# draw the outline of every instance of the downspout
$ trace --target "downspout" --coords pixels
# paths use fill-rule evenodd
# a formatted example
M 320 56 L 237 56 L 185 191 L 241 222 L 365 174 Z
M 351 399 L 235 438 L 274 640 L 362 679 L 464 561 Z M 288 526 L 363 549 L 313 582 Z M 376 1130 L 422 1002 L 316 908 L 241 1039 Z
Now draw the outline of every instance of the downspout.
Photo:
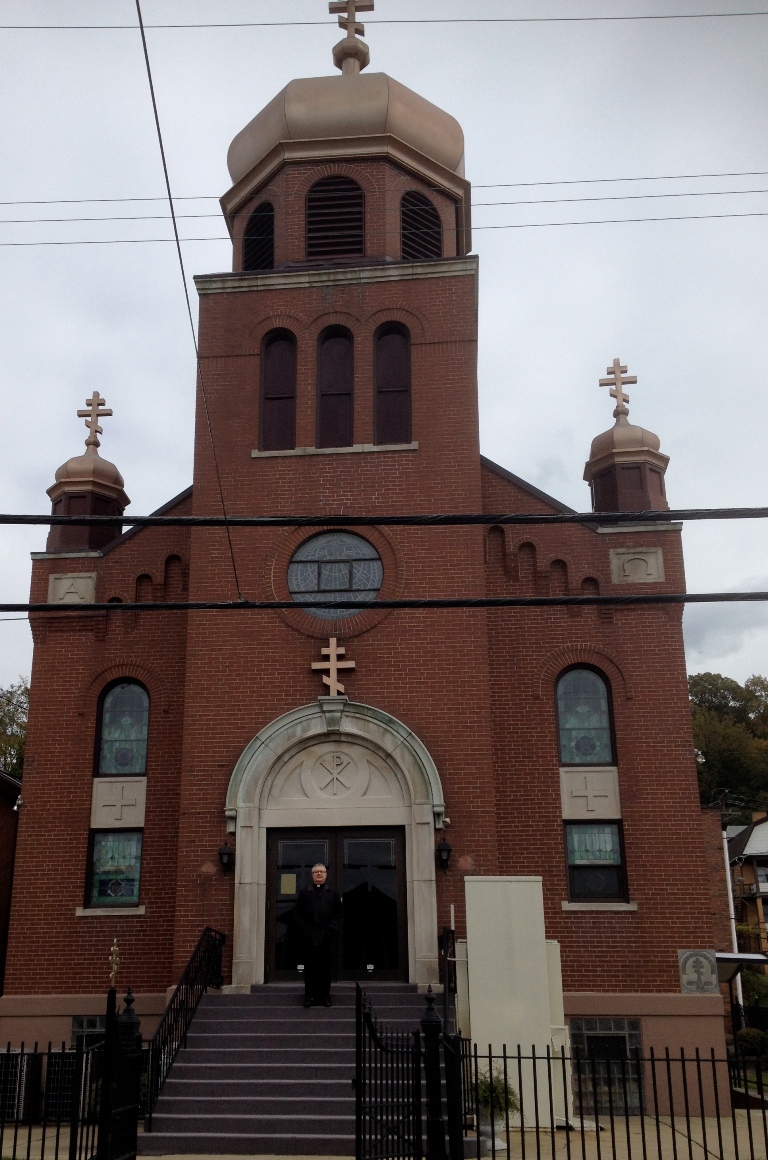
M 722 837 L 728 898 L 729 919 L 731 932 L 732 947 L 733 953 L 738 953 L 738 941 L 736 927 L 734 902 L 733 897 L 732 881 L 726 828 L 722 828 Z M 743 996 L 740 972 L 736 977 L 736 989 L 738 1007 L 743 1008 Z

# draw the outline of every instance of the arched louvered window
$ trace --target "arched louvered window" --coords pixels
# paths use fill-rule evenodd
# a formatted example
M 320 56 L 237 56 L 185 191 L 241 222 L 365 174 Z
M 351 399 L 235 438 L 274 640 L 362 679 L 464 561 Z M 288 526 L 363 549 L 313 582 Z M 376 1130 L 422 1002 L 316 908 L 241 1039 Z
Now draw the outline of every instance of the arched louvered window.
M 364 195 L 360 186 L 350 178 L 342 176 L 330 176 L 317 181 L 308 191 L 306 207 L 306 258 L 336 258 L 365 255 L 364 207 Z
M 560 759 L 562 765 L 586 765 L 609 764 L 613 763 L 613 748 L 609 689 L 605 678 L 593 668 L 575 667 L 566 671 L 558 680 L 556 690 Z
M 99 705 L 96 772 L 100 775 L 118 775 L 129 776 L 144 775 L 146 771 L 149 710 L 149 696 L 144 686 L 135 681 L 122 680 L 109 686 L 101 698 Z
M 243 271 L 251 271 L 270 270 L 274 268 L 274 207 L 270 202 L 264 202 L 255 209 L 248 221 L 243 240 Z
M 374 337 L 375 365 L 375 444 L 409 443 L 411 439 L 411 392 L 410 335 L 406 326 L 393 321 L 379 327 Z
M 289 330 L 280 328 L 268 332 L 262 343 L 260 450 L 270 451 L 294 449 L 295 445 L 296 378 L 296 338 Z
M 323 331 L 318 339 L 317 374 L 317 447 L 351 446 L 353 442 L 353 404 L 354 370 L 353 340 L 351 334 L 345 327 L 333 326 Z
M 407 260 L 418 260 L 442 257 L 442 223 L 436 208 L 426 196 L 417 191 L 408 191 L 403 196 L 401 202 L 401 225 L 402 259 Z

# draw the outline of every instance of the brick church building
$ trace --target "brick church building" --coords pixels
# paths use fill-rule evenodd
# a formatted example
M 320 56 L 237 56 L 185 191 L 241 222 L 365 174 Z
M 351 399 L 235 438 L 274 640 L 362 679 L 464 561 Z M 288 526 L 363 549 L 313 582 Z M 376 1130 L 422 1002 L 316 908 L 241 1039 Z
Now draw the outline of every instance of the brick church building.
M 420 514 L 563 513 L 565 506 L 479 453 L 477 383 L 478 258 L 471 253 L 471 186 L 464 174 L 462 130 L 455 119 L 384 73 L 364 72 L 369 51 L 352 26 L 333 54 L 341 75 L 293 80 L 233 139 L 228 160 L 233 185 L 220 201 L 232 239 L 232 272 L 199 275 L 199 365 L 193 483 L 157 514 L 371 517 L 361 527 L 144 527 L 121 531 L 128 498 L 120 471 L 98 453 L 104 402 L 95 391 L 86 405 L 86 450 L 60 467 L 49 491 L 54 513 L 114 515 L 113 527 L 55 526 L 33 559 L 31 601 L 78 605 L 78 612 L 33 614 L 34 666 L 0 1040 L 63 1039 L 101 1012 L 113 938 L 148 1033 L 206 924 L 227 934 L 226 984 L 240 990 L 299 977 L 292 901 L 319 859 L 344 895 L 345 921 L 337 949 L 337 979 L 438 981 L 438 933 L 454 916 L 458 938 L 465 937 L 465 878 L 541 878 L 546 937 L 560 943 L 565 1017 L 575 1038 L 597 1017 L 634 1046 L 719 1045 L 720 994 L 683 994 L 677 951 L 715 945 L 715 919 L 707 883 L 679 606 L 381 609 L 380 599 L 680 592 L 685 588 L 680 524 L 385 526 L 376 517 Z M 615 423 L 594 439 L 585 472 L 595 511 L 667 509 L 659 438 L 628 420 L 626 367 L 610 366 Z M 151 610 L 152 602 L 228 601 L 240 598 L 292 602 L 282 610 Z M 147 611 L 88 611 L 93 603 L 146 603 Z

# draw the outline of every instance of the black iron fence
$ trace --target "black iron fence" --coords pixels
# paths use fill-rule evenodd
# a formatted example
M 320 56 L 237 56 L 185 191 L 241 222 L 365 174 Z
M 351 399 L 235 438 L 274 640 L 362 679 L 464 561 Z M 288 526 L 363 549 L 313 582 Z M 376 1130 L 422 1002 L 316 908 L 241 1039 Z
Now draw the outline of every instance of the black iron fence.
M 114 988 L 108 993 L 104 1039 L 87 1047 L 79 1037 L 74 1048 L 32 1045 L 12 1049 L 10 1043 L 0 1057 L 0 1157 L 4 1160 L 132 1160 L 136 1156 L 142 1068 L 143 1062 L 139 1020 L 132 1011 L 133 997 L 129 989 L 122 1012 L 118 1013 Z
M 615 1040 L 582 1053 L 480 1049 L 461 1036 L 444 1031 L 431 994 L 418 1032 L 411 1033 L 408 1065 L 398 1064 L 363 995 L 358 993 L 357 1160 L 418 1160 L 464 1160 L 465 1156 L 499 1160 L 637 1160 L 768 1160 L 768 1036 L 765 1055 L 737 1053 L 722 1059 L 713 1053 L 623 1050 Z
M 207 926 L 200 937 L 154 1035 L 147 1048 L 145 1115 L 145 1129 L 150 1132 L 152 1127 L 152 1114 L 167 1074 L 179 1049 L 186 1044 L 188 1028 L 203 995 L 209 987 L 220 988 L 222 980 L 222 952 L 227 936 Z

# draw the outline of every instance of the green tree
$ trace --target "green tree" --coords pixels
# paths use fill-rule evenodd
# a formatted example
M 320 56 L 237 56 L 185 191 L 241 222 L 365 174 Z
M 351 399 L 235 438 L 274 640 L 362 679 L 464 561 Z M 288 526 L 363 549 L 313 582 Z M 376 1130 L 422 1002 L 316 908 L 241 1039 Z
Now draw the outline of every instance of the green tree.
M 768 680 L 760 676 L 750 677 L 743 686 L 721 674 L 701 673 L 689 677 L 689 692 L 692 708 L 694 740 L 699 756 L 699 784 L 702 803 L 708 805 L 724 791 L 743 803 L 745 821 L 752 809 L 768 809 Z
M 18 681 L 0 690 L 0 771 L 21 780 L 26 733 L 29 698 L 29 685 L 26 679 L 20 677 Z

